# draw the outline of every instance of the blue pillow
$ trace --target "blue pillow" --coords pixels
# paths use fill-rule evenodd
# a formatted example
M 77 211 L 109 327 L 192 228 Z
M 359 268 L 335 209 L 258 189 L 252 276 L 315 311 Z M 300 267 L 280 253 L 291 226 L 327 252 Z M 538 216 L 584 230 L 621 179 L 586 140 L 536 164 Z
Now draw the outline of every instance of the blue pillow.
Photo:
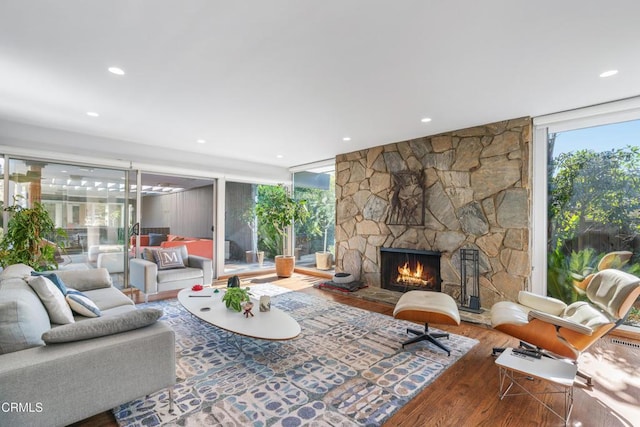
M 150 233 L 148 234 L 149 238 L 149 246 L 160 246 L 162 242 L 167 241 L 167 235 L 165 234 L 154 233 Z
M 61 292 L 64 296 L 66 296 L 68 291 L 66 286 L 62 279 L 54 273 L 46 272 L 40 272 L 32 271 L 31 274 L 33 276 L 43 276 L 45 277 L 55 284 L 55 285 Z
M 101 313 L 99 309 L 93 301 L 81 292 L 74 289 L 69 288 L 65 299 L 72 310 L 77 313 L 83 316 L 88 317 L 100 317 Z

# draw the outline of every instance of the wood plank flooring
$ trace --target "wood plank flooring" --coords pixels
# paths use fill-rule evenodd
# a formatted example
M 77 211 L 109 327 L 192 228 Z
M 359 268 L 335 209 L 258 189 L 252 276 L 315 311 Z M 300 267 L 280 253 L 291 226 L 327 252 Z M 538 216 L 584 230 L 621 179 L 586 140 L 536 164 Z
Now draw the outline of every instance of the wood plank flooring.
M 482 325 L 463 323 L 460 327 L 439 325 L 434 326 L 461 335 L 478 339 L 480 343 L 389 419 L 385 426 L 419 427 L 433 426 L 564 426 L 561 420 L 529 396 L 506 397 L 502 402 L 498 397 L 498 369 L 491 354 L 493 347 L 517 346 L 517 340 Z M 629 338 L 617 338 L 636 346 L 636 348 L 612 343 L 611 337 L 604 337 L 580 358 L 580 368 L 593 377 L 593 387 L 587 388 L 580 380 L 574 389 L 574 407 L 568 425 L 584 427 L 640 426 L 640 373 L 638 369 L 640 358 L 639 342 Z M 319 278 L 298 274 L 290 278 L 281 280 L 272 275 L 253 277 L 245 281 L 252 283 L 270 282 L 290 289 L 323 297 L 345 304 L 392 316 L 393 307 L 386 304 L 371 302 L 345 295 L 319 290 L 311 287 Z M 111 412 L 105 412 L 75 424 L 84 427 L 112 427 L 117 425 Z M 561 413 L 563 400 L 560 394 L 539 396 L 545 402 Z M 538 381 L 530 381 L 533 391 L 542 391 L 545 386 Z M 172 298 L 176 293 L 169 293 L 158 298 Z

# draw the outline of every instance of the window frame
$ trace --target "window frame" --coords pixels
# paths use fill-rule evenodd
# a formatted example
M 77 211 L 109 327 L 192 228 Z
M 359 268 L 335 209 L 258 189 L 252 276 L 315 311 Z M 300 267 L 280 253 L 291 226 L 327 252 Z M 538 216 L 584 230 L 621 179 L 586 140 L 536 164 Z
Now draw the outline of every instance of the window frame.
M 532 259 L 531 292 L 542 295 L 547 295 L 547 184 L 547 150 L 549 134 L 634 120 L 640 120 L 640 96 L 569 111 L 536 117 L 533 120 L 532 169 L 533 176 L 532 185 L 531 239 L 530 240 Z

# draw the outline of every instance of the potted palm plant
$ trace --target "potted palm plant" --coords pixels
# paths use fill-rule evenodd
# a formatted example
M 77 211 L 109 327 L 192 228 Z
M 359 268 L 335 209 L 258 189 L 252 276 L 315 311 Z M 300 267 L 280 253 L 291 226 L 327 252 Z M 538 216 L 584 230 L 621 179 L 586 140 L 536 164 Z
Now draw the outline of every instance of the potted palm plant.
M 268 186 L 264 185 L 259 187 L 258 194 L 258 200 L 255 206 L 255 211 L 258 221 L 269 225 L 279 238 L 278 247 L 278 251 L 281 255 L 275 255 L 276 274 L 280 277 L 290 277 L 295 267 L 295 258 L 288 249 L 287 240 L 288 233 L 290 226 L 297 222 L 305 221 L 309 215 L 305 200 L 296 200 L 289 196 L 287 190 L 283 185 L 273 186 Z
M 0 242 L 0 264 L 3 268 L 9 265 L 21 263 L 30 266 L 38 271 L 55 269 L 59 266 L 56 257 L 56 252 L 61 243 L 57 244 L 47 239 L 66 238 L 66 232 L 62 229 L 56 227 L 54 222 L 45 208 L 40 202 L 34 202 L 32 207 L 26 208 L 18 204 L 18 198 L 14 196 L 14 205 L 5 207 L 3 210 L 10 213 L 10 218 L 7 224 L 7 229 Z

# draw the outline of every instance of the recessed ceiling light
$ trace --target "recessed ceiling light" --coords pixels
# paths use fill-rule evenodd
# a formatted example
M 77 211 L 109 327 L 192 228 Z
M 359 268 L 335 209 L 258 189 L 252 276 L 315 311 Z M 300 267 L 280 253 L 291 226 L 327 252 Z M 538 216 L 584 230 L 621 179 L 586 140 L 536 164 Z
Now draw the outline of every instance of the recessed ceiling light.
M 343 141 L 349 141 L 352 139 L 349 137 L 343 137 Z
M 202 139 L 198 139 L 196 142 L 200 144 L 205 144 L 206 142 L 206 140 Z
M 282 154 L 278 154 L 277 156 L 276 154 L 276 158 L 280 159 L 284 157 Z
M 610 77 L 617 74 L 618 72 L 618 70 L 609 70 L 600 74 L 599 76 L 603 78 Z
M 432 119 L 428 117 L 425 117 L 421 119 L 421 122 L 426 123 L 431 122 L 432 120 Z
M 126 73 L 121 68 L 117 67 L 109 67 L 108 70 L 110 72 L 117 75 L 123 75 Z
M 93 117 L 99 117 L 99 114 L 97 112 L 89 111 L 90 112 L 86 112 L 86 115 Z

